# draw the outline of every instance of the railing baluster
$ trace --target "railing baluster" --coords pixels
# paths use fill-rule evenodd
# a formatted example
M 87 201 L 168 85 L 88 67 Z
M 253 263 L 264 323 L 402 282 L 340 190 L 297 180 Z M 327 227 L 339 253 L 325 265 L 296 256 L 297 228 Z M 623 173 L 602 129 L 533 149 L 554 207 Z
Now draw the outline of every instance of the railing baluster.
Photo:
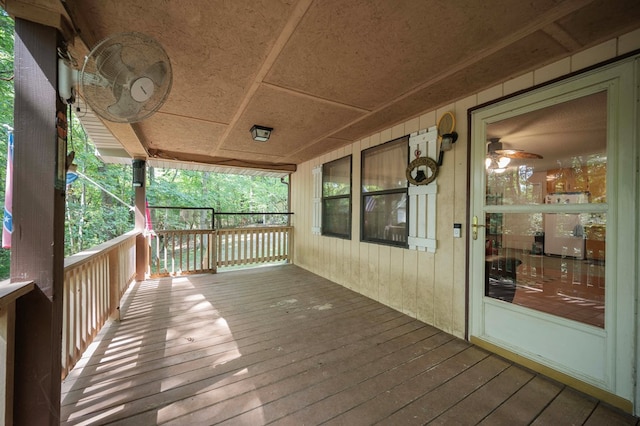
M 79 267 L 77 273 L 78 281 L 76 281 L 73 291 L 73 300 L 71 318 L 75 319 L 71 325 L 73 331 L 72 348 L 71 355 L 73 359 L 77 359 L 79 349 L 81 344 L 80 340 L 81 338 L 81 325 L 82 321 L 81 314 L 81 305 L 80 301 L 81 293 L 81 285 L 84 272 L 82 267 Z
M 230 257 L 230 261 L 229 266 L 234 266 L 239 264 L 238 260 L 240 256 L 238 251 L 240 248 L 239 236 L 237 230 L 233 229 L 228 232 L 231 236 Z
M 230 265 L 233 266 L 237 263 L 235 263 L 236 255 L 236 236 L 237 234 L 235 230 L 231 230 L 230 233 L 231 238 L 231 242 L 229 251 L 230 255 Z
M 83 352 L 85 348 L 85 343 L 88 332 L 87 305 L 88 299 L 88 291 L 91 285 L 91 277 L 89 265 L 85 265 L 83 268 L 83 273 L 84 277 L 83 282 L 87 283 L 85 288 L 81 290 L 80 296 L 81 306 L 81 325 L 80 334 L 81 338 L 80 345 L 80 352 Z
M 279 232 L 278 228 L 274 228 L 271 234 L 272 234 L 272 244 L 271 248 L 272 252 L 272 261 L 277 261 L 279 256 L 278 255 L 278 240 Z
M 251 239 L 251 230 L 248 232 L 243 232 L 239 229 L 235 231 L 238 233 L 238 237 L 242 239 L 243 244 L 242 245 L 242 250 L 238 250 L 238 260 L 241 265 L 245 265 L 250 262 L 251 258 L 250 251 L 252 237 Z
M 252 242 L 253 246 L 252 249 L 252 253 L 250 257 L 250 263 L 258 263 L 259 261 L 260 250 L 259 249 L 260 232 L 259 230 L 254 228 L 255 229 L 253 229 L 249 231 L 252 236 Z
M 156 254 L 157 264 L 157 268 L 156 273 L 160 274 L 162 271 L 161 254 L 162 256 L 161 249 L 161 235 L 163 234 L 157 234 L 156 239 L 156 249 L 157 253 Z M 164 264 L 166 269 L 166 258 Z
M 171 270 L 169 271 L 168 267 L 167 270 L 172 275 L 176 274 L 175 273 L 175 265 L 176 247 L 175 242 L 176 244 L 176 235 L 172 235 L 171 238 L 171 266 Z M 167 232 L 167 238 L 169 234 Z
M 227 262 L 228 265 L 233 266 L 233 262 L 234 252 L 233 254 L 235 240 L 233 231 L 229 231 L 228 233 L 227 231 L 227 248 L 226 252 Z
M 199 271 L 203 271 L 205 270 L 204 265 L 204 260 L 203 256 L 204 254 L 203 245 L 203 241 L 204 237 L 202 233 L 198 233 L 198 237 L 199 255 L 198 269 Z
M 201 263 L 202 262 L 198 262 L 199 256 L 200 258 L 199 251 L 199 244 L 200 246 L 199 240 L 200 234 L 197 230 L 194 234 L 194 266 L 193 271 L 199 272 L 202 270 Z
M 183 233 L 183 237 L 186 241 L 183 243 L 185 247 L 184 248 L 184 252 L 185 259 L 183 260 L 184 264 L 182 268 L 182 269 L 185 273 L 189 272 L 190 268 L 190 244 L 191 234 L 188 230 L 187 232 Z
M 97 291 L 98 267 L 100 263 L 98 260 L 95 260 L 91 266 L 90 273 L 92 277 L 91 283 L 87 297 L 88 297 L 88 331 L 87 335 L 90 337 L 93 337 L 95 330 L 95 326 L 97 323 L 96 313 L 97 313 L 96 303 Z M 85 342 L 86 347 L 89 343 L 87 338 L 87 342 Z
M 194 234 L 194 251 L 193 256 L 194 260 L 193 267 L 193 272 L 197 271 L 198 272 L 202 271 L 201 270 L 201 264 L 202 263 L 198 262 L 199 256 L 199 249 L 198 251 L 199 245 L 199 238 L 200 234 L 197 230 Z
M 204 237 L 205 239 L 203 232 L 199 232 L 198 235 L 199 256 L 198 269 L 199 271 L 203 271 L 205 270 L 204 249 Z

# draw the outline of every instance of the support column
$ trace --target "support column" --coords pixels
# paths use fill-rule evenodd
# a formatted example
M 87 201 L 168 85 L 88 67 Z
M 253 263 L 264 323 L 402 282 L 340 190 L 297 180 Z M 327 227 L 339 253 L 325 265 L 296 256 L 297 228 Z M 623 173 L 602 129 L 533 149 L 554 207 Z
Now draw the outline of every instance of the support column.
M 133 183 L 135 194 L 135 229 L 141 232 L 145 230 L 146 222 L 146 163 L 144 160 L 136 159 L 133 162 Z M 136 239 L 136 281 L 144 281 L 148 264 L 149 249 L 145 235 L 139 235 Z
M 15 29 L 15 78 L 13 212 L 13 228 L 11 254 L 11 282 L 34 280 L 36 288 L 16 302 L 14 400 L 13 413 L 15 425 L 59 425 L 61 380 L 61 340 L 62 326 L 64 251 L 64 183 L 59 180 L 64 177 L 64 158 L 66 154 L 66 138 L 59 138 L 56 125 L 64 120 L 65 107 L 57 97 L 57 53 L 60 37 L 57 29 L 16 18 Z

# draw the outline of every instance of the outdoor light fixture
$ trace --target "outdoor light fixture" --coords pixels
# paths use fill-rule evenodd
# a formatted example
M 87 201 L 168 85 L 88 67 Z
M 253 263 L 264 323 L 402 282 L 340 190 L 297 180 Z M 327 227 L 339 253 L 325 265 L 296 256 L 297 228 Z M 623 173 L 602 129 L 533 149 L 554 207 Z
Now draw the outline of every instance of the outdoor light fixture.
M 447 133 L 442 135 L 440 143 L 440 146 L 438 162 L 438 166 L 441 166 L 443 162 L 444 152 L 452 150 L 453 144 L 457 141 L 458 137 L 457 132 Z
M 454 132 L 446 134 L 442 135 L 441 143 L 440 147 L 440 151 L 448 151 L 452 149 L 453 148 L 453 144 L 457 141 L 459 135 L 455 132 Z
M 145 180 L 145 160 L 132 160 L 133 187 L 143 187 Z
M 269 140 L 273 128 L 256 125 L 253 125 L 250 131 L 254 140 L 260 142 L 265 142 Z

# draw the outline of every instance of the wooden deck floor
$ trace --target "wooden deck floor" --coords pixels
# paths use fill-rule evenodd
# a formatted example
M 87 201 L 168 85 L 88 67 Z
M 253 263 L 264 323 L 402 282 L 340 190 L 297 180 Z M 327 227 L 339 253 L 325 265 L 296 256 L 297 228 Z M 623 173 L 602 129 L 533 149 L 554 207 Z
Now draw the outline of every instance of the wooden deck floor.
M 403 424 L 586 424 L 590 425 L 637 424 L 637 419 L 527 370 L 295 266 L 287 265 L 241 271 L 145 281 L 130 287 L 121 306 L 121 320 L 108 324 L 62 386 L 62 424 L 184 425 L 215 424 L 244 425 L 299 425 L 332 424 L 336 425 Z

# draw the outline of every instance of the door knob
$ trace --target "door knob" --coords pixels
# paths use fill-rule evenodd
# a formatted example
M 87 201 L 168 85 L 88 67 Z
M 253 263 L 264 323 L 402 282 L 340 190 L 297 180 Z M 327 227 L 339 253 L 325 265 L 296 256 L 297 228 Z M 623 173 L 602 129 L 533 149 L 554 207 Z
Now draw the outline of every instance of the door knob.
M 472 237 L 475 241 L 477 239 L 478 235 L 478 228 L 483 227 L 486 225 L 478 224 L 478 218 L 477 216 L 473 216 L 472 221 Z

